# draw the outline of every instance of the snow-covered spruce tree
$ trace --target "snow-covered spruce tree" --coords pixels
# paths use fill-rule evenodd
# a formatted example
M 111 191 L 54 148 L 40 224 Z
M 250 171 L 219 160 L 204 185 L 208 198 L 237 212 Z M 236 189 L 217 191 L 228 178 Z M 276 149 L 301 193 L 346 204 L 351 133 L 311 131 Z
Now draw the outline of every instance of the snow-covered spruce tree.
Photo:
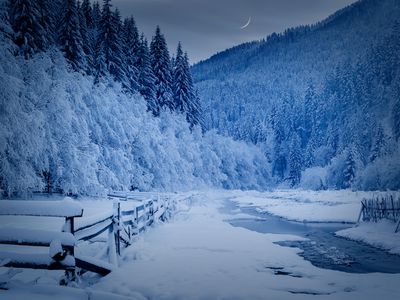
M 92 21 L 91 14 L 91 8 L 90 3 L 88 4 L 83 2 L 81 5 L 78 0 L 78 13 L 80 33 L 82 38 L 82 48 L 85 55 L 86 63 L 85 70 L 87 74 L 92 74 L 93 66 L 94 66 L 93 61 L 93 45 L 92 40 L 90 37 L 90 29 L 87 20 Z
M 9 15 L 8 10 L 9 12 L 9 7 L 7 2 L 1 2 L 0 5 L 0 35 L 2 46 L 6 51 L 6 48 L 9 52 L 11 48 L 13 48 L 10 44 L 6 45 L 9 40 L 12 40 L 12 37 L 13 31 L 10 24 L 9 19 Z
M 198 124 L 201 124 L 200 113 L 200 108 L 199 99 L 194 87 L 188 59 L 187 53 L 183 54 L 181 43 L 179 43 L 177 49 L 176 56 L 173 60 L 173 95 L 175 110 L 181 113 L 185 113 L 187 121 L 190 123 L 191 127 Z
M 39 11 L 40 21 L 39 21 L 42 26 L 44 31 L 46 34 L 44 38 L 45 38 L 45 43 L 46 47 L 54 43 L 56 34 L 55 32 L 54 17 L 53 13 L 52 12 L 52 7 L 51 0 L 37 0 L 37 3 Z
M 156 30 L 155 35 L 152 39 L 150 46 L 151 65 L 155 79 L 155 87 L 156 97 L 155 97 L 157 105 L 154 115 L 159 115 L 161 109 L 166 109 L 175 110 L 173 99 L 172 86 L 172 81 L 170 59 L 169 53 L 166 42 L 164 37 L 161 33 L 159 26 L 157 26 Z
M 129 82 L 129 89 L 132 93 L 139 90 L 138 81 L 139 72 L 137 67 L 138 55 L 140 44 L 138 31 L 133 17 L 124 19 L 122 34 L 123 40 L 123 52 L 124 52 L 127 75 Z
M 138 51 L 137 56 L 137 68 L 139 72 L 138 75 L 138 79 L 139 91 L 140 93 L 146 101 L 148 110 L 155 114 L 157 113 L 157 105 L 155 97 L 156 94 L 154 85 L 155 81 L 155 77 L 152 70 L 147 41 L 142 33 L 140 38 L 140 42 Z
M 65 0 L 63 10 L 63 14 L 60 28 L 59 29 L 59 41 L 61 50 L 64 54 L 66 58 L 70 63 L 72 67 L 75 71 L 80 71 L 86 69 L 86 61 L 85 54 L 83 50 L 83 42 L 80 29 L 79 21 L 79 17 L 78 13 L 76 0 Z
M 20 52 L 27 60 L 35 53 L 45 49 L 46 45 L 46 33 L 41 23 L 41 17 L 38 5 L 36 0 L 9 0 L 9 10 L 10 22 L 15 34 L 14 41 L 20 48 Z
M 350 188 L 354 180 L 356 173 L 355 175 L 356 169 L 356 163 L 354 157 L 353 150 L 351 149 L 349 149 L 346 156 L 344 172 L 344 176 L 343 188 Z
M 290 148 L 289 159 L 289 177 L 290 183 L 292 187 L 298 185 L 300 181 L 301 177 L 302 167 L 302 157 L 301 150 L 302 152 L 300 139 L 297 134 L 295 134 L 291 142 Z
M 91 5 L 90 0 L 83 0 L 80 6 L 81 12 L 85 21 L 84 21 L 88 29 L 95 27 L 94 21 L 93 18 L 93 10 Z
M 187 70 L 187 78 L 189 89 L 191 93 L 190 100 L 187 107 L 187 120 L 190 124 L 192 128 L 195 125 L 200 125 L 200 127 L 204 128 L 204 121 L 202 117 L 202 111 L 201 107 L 200 100 L 197 89 L 195 89 L 191 72 L 190 68 L 188 55 L 186 51 L 184 55 L 184 60 L 185 70 Z
M 103 0 L 103 8 L 101 14 L 101 19 L 99 29 L 98 41 L 96 49 L 96 78 L 98 79 L 105 76 L 107 72 L 111 75 L 113 79 L 120 83 L 125 89 L 129 89 L 129 82 L 126 75 L 122 45 L 122 39 L 120 35 L 121 23 L 120 15 L 118 10 L 112 12 L 111 7 L 110 0 Z
M 98 28 L 100 27 L 101 19 L 101 11 L 99 2 L 94 2 L 92 6 L 92 19 L 93 21 L 92 28 Z
M 400 137 L 400 99 L 398 98 L 395 103 L 394 108 L 392 112 L 392 125 L 394 134 L 396 141 L 399 141 Z
M 98 35 L 99 31 L 98 29 L 100 22 L 101 18 L 101 14 L 100 7 L 98 2 L 94 2 L 92 7 L 90 0 L 83 0 L 81 7 L 81 17 L 82 23 L 86 25 L 86 42 L 84 46 L 84 51 L 86 55 L 87 63 L 87 73 L 91 75 L 96 75 L 96 48 L 98 39 Z
M 370 163 L 374 161 L 378 158 L 383 156 L 388 153 L 387 152 L 387 139 L 384 132 L 382 125 L 378 125 L 378 127 L 376 131 L 375 138 L 374 142 L 369 159 Z
M 174 104 L 175 110 L 181 113 L 188 112 L 188 106 L 190 102 L 193 95 L 192 91 L 193 87 L 189 85 L 189 81 L 188 77 L 190 71 L 186 67 L 184 60 L 184 55 L 182 49 L 180 41 L 177 48 L 176 55 L 173 61 L 173 94 Z

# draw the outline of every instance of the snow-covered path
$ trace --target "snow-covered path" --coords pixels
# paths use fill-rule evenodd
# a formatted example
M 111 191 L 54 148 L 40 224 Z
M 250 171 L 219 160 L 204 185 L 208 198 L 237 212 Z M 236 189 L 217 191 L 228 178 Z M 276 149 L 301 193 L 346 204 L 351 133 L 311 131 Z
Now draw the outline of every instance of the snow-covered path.
M 310 299 L 310 293 L 319 299 L 396 299 L 400 293 L 399 281 L 400 274 L 393 275 L 377 273 L 373 274 L 351 274 L 316 268 L 296 254 L 296 249 L 278 246 L 273 242 L 300 238 L 292 236 L 271 234 L 262 234 L 229 225 L 224 220 L 235 217 L 225 215 L 218 210 L 225 200 L 232 197 L 232 192 L 211 192 L 197 197 L 191 205 L 176 215 L 174 221 L 146 232 L 132 247 L 125 250 L 121 263 L 121 268 L 101 280 L 91 288 L 127 296 L 138 297 L 138 293 L 145 298 L 154 299 Z M 275 275 L 277 270 L 289 273 L 289 275 Z

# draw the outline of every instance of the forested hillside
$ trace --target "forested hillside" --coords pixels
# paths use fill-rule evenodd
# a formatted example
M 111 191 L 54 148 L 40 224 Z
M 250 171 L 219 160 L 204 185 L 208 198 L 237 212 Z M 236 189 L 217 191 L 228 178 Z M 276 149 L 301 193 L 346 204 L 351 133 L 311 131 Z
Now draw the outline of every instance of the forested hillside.
M 400 189 L 400 2 L 396 0 L 361 0 L 331 16 L 318 24 L 290 29 L 280 34 L 273 34 L 263 40 L 241 45 L 218 54 L 194 66 L 192 70 L 203 108 L 206 128 L 215 129 L 221 134 L 256 144 L 265 153 L 272 165 L 272 175 L 277 184 L 319 188 Z
M 122 20 L 119 11 L 106 0 L 101 5 L 97 2 L 69 0 L 61 1 L 37 0 L 1 0 L 0 6 L 0 196 L 10 196 L 35 192 L 61 192 L 66 194 L 91 195 L 103 194 L 108 190 L 163 190 L 172 191 L 205 187 L 246 188 L 264 189 L 269 183 L 269 164 L 261 151 L 254 146 L 217 135 L 214 131 L 203 133 L 201 109 L 189 69 L 188 56 L 178 44 L 176 54 L 171 58 L 163 33 L 157 27 L 150 43 L 139 32 L 132 17 Z

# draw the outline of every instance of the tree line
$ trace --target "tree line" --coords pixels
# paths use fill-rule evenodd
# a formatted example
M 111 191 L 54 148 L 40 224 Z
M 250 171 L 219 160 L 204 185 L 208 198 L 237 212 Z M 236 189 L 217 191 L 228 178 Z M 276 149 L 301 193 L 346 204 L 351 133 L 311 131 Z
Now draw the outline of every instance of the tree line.
M 13 30 L 12 37 L 18 48 L 17 54 L 29 59 L 36 53 L 57 48 L 63 53 L 70 66 L 71 71 L 79 72 L 93 77 L 94 83 L 115 81 L 120 83 L 125 93 L 130 94 L 140 93 L 146 101 L 148 109 L 156 117 L 164 110 L 171 111 L 184 114 L 191 126 L 202 125 L 201 110 L 197 93 L 194 87 L 187 53 L 183 51 L 180 42 L 177 47 L 176 55 L 171 58 L 165 38 L 158 26 L 149 45 L 144 33 L 139 33 L 133 16 L 122 19 L 118 8 L 113 9 L 111 0 L 103 0 L 102 7 L 98 2 L 69 0 L 8 0 L 8 19 Z

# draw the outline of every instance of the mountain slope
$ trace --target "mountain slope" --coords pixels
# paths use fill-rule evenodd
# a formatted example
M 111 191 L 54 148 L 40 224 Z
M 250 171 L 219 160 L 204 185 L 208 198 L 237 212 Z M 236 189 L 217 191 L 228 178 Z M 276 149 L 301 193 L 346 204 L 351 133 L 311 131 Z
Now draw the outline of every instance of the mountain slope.
M 265 40 L 241 45 L 218 54 L 196 65 L 192 69 L 206 115 L 206 123 L 209 128 L 216 128 L 220 133 L 259 144 L 268 155 L 273 164 L 273 171 L 277 181 L 286 181 L 293 185 L 299 184 L 302 172 L 309 168 L 323 167 L 327 173 L 317 183 L 322 186 L 347 187 L 357 185 L 364 188 L 398 187 L 394 182 L 400 176 L 397 168 L 390 170 L 390 175 L 382 173 L 380 165 L 394 157 L 398 158 L 398 127 L 397 116 L 399 108 L 399 46 L 400 32 L 398 22 L 400 15 L 400 3 L 396 0 L 363 0 L 341 10 L 318 24 L 291 29 L 282 34 L 273 34 Z M 374 171 L 369 170 L 376 163 Z M 376 178 L 377 184 L 371 184 Z M 379 181 L 376 176 L 384 179 Z

